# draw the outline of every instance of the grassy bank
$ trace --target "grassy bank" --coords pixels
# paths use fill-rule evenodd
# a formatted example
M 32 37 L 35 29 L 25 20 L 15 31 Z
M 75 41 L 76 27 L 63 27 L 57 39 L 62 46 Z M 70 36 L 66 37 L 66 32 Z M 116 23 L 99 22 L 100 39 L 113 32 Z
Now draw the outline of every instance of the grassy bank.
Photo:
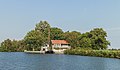
M 114 58 L 119 58 L 120 60 L 120 50 L 97 50 L 87 49 L 78 48 L 74 49 L 70 49 L 65 51 L 64 54 L 76 55 L 87 56 L 92 56 L 101 57 Z

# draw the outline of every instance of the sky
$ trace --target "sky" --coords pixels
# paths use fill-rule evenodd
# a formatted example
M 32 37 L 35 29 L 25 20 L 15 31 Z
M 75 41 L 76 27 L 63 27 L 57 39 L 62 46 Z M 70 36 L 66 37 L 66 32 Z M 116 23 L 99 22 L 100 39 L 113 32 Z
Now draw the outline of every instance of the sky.
M 82 33 L 92 30 L 94 28 L 103 28 L 108 34 L 108 35 L 107 39 L 111 42 L 111 46 L 108 47 L 110 48 L 114 48 L 119 49 L 120 47 L 120 25 L 120 0 L 0 0 L 0 42 L 1 42 L 8 38 L 11 39 L 16 39 L 18 40 L 23 39 L 26 34 L 26 33 L 35 28 L 35 26 L 38 22 L 42 20 L 46 20 L 52 27 L 58 27 L 62 29 L 64 30 L 62 31 L 78 31 Z

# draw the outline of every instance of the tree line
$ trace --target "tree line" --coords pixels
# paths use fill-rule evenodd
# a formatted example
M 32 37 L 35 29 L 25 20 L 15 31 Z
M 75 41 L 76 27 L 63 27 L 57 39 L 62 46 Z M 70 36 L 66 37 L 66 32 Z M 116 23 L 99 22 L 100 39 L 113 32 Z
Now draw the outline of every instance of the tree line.
M 42 46 L 43 46 L 47 43 L 50 43 L 49 39 L 50 40 L 66 40 L 71 44 L 69 45 L 73 48 L 79 48 L 77 47 L 84 48 L 88 48 L 96 50 L 103 49 L 107 49 L 110 44 L 110 42 L 106 39 L 107 35 L 106 31 L 103 30 L 103 28 L 94 28 L 94 29 L 90 31 L 85 33 L 81 33 L 77 31 L 69 31 L 65 32 L 61 29 L 57 27 L 51 27 L 49 23 L 46 21 L 40 21 L 40 22 L 36 24 L 35 28 L 27 33 L 24 38 L 25 39 L 19 40 L 12 40 L 8 39 L 4 40 L 1 44 L 0 51 L 7 52 L 20 52 L 26 50 L 40 50 Z

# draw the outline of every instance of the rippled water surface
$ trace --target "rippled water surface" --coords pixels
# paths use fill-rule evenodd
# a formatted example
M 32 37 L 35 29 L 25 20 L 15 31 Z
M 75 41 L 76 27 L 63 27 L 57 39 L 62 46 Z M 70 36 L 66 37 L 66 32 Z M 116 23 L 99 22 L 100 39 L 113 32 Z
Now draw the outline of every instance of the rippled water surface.
M 48 54 L 29 54 L 17 52 L 18 53 L 13 52 L 11 53 L 7 53 L 1 52 L 0 55 L 0 70 L 120 70 L 120 59 L 105 58 L 95 57 L 80 56 L 70 55 L 64 55 Z

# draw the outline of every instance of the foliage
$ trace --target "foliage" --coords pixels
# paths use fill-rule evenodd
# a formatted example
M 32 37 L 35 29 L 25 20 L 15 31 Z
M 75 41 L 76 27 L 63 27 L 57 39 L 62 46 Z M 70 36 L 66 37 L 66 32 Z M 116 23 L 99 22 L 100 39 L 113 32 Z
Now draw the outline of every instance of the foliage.
M 50 42 L 51 44 L 50 40 L 66 40 L 70 43 L 70 47 L 71 45 L 72 49 L 77 48 L 90 48 L 94 50 L 103 50 L 108 48 L 108 45 L 110 45 L 110 42 L 106 39 L 107 35 L 106 31 L 105 31 L 101 28 L 95 28 L 89 32 L 84 33 L 76 32 L 78 31 L 74 31 L 68 32 L 70 31 L 64 32 L 63 31 L 63 30 L 59 28 L 55 27 L 51 27 L 48 23 L 47 21 L 40 21 L 40 22 L 36 24 L 35 29 L 32 30 L 28 32 L 25 36 L 23 40 L 16 41 L 16 40 L 11 41 L 10 39 L 4 40 L 1 44 L 0 51 L 10 51 L 8 52 L 15 51 L 22 51 L 26 49 L 27 50 L 40 50 L 41 46 L 45 46 L 43 45 L 48 44 L 51 46 Z
M 9 51 L 7 52 L 14 50 L 10 47 L 12 47 L 12 43 L 10 39 L 8 39 L 3 42 L 1 44 L 3 51 Z
M 48 43 L 48 36 L 50 36 L 50 26 L 47 21 L 40 21 L 37 25 L 36 23 L 35 31 L 38 31 L 42 33 L 45 40 L 43 41 L 47 43 Z
M 51 40 L 59 40 L 63 39 L 63 35 L 64 31 L 63 33 L 62 29 L 56 27 L 52 27 L 50 30 L 52 30 L 50 32 Z
M 87 56 L 91 56 L 102 57 L 115 58 L 120 58 L 120 50 L 95 50 L 83 48 L 78 48 L 74 49 L 69 49 L 63 52 L 66 54 L 75 55 Z
M 39 47 L 43 46 L 45 39 L 43 38 L 43 34 L 39 31 L 31 30 L 33 31 L 28 32 L 24 39 L 24 41 L 26 45 L 27 50 L 32 50 L 38 48 L 41 48 Z M 39 49 L 39 50 L 40 50 L 41 49 Z
M 15 40 L 11 41 L 10 39 L 5 39 L 7 40 L 3 40 L 5 41 L 1 43 L 0 51 L 7 52 L 19 52 L 24 50 L 25 49 L 24 45 L 25 46 L 23 41 L 21 40 L 19 41 Z
M 108 47 L 109 44 L 110 46 L 110 42 L 106 40 L 107 34 L 102 28 L 95 28 L 95 29 L 90 31 L 91 37 L 90 38 L 92 41 L 92 48 L 95 49 L 107 49 Z
M 81 44 L 79 44 L 80 42 L 79 38 L 81 35 L 81 33 L 76 31 L 71 31 L 73 32 L 65 32 L 64 35 L 64 39 L 68 41 L 70 44 L 72 48 L 77 47 Z
M 94 29 L 89 32 L 84 33 L 80 36 L 79 41 L 80 39 L 80 47 L 86 48 L 89 47 L 93 49 L 99 50 L 100 49 L 107 49 L 108 47 L 109 44 L 110 46 L 110 42 L 106 40 L 107 34 L 102 28 L 96 28 Z

